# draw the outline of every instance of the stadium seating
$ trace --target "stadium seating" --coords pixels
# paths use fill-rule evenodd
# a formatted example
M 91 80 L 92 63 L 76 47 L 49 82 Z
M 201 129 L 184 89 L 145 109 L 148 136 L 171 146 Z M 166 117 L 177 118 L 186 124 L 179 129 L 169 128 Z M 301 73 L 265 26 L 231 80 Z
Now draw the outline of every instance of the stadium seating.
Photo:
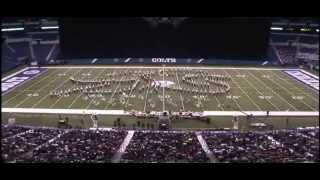
M 47 41 L 53 41 L 58 39 L 58 33 L 45 33 L 43 34 L 33 34 L 31 35 L 32 39 L 36 40 Z
M 309 48 L 301 47 L 300 50 L 301 53 L 308 53 L 313 54 L 318 53 L 318 49 L 313 48 Z
M 53 44 L 36 44 L 38 45 L 33 45 L 33 47 L 35 54 L 35 58 L 39 63 L 43 64 L 47 64 L 49 62 L 45 59 L 49 56 L 49 58 L 52 58 L 54 54 L 55 55 L 57 54 L 52 52 L 56 49 L 51 49 L 53 48 L 55 48 L 55 45 Z M 51 50 L 52 50 L 51 55 L 50 52 Z
M 297 37 L 293 35 L 287 35 L 275 34 L 271 34 L 271 39 L 272 37 L 273 42 L 288 42 L 289 40 L 293 41 L 297 39 Z
M 6 39 L 15 40 L 20 40 L 17 42 L 9 42 L 2 46 L 2 72 L 6 72 L 24 63 L 20 60 L 27 57 L 31 57 L 31 50 L 28 43 L 32 40 L 37 42 L 37 40 L 42 41 L 58 41 L 58 33 L 44 34 L 36 34 L 28 35 L 24 33 L 20 32 L 14 32 L 6 35 Z M 58 56 L 59 50 L 59 45 L 54 42 L 49 43 L 51 44 L 42 43 L 38 44 L 38 43 L 33 44 L 33 50 L 35 58 L 38 62 L 42 64 L 46 64 L 51 63 L 49 60 L 54 59 Z M 45 60 L 51 51 L 48 61 Z M 32 38 L 30 39 L 28 41 L 28 38 Z M 23 39 L 20 38 L 27 38 Z
M 28 43 L 26 42 L 17 42 L 19 43 L 15 43 L 3 44 L 2 47 L 2 72 L 6 72 L 26 62 L 20 60 L 24 60 L 23 59 L 30 56 L 30 52 Z
M 276 46 L 276 48 L 281 59 L 283 64 L 294 64 L 296 59 L 297 48 L 293 46 L 289 47 L 290 46 Z
M 312 161 L 316 160 L 319 161 L 319 139 L 312 138 L 308 138 L 303 136 L 299 133 L 292 131 L 279 131 L 281 132 L 273 133 L 272 135 L 275 139 L 276 140 L 282 142 L 284 146 L 285 146 L 291 149 L 298 154 L 299 158 L 295 160 L 298 161 Z
M 122 130 L 118 131 L 113 130 L 109 131 L 96 130 L 66 129 L 43 128 L 10 126 L 2 126 L 2 156 L 5 162 L 110 162 L 122 144 L 128 132 Z M 200 132 L 202 136 L 218 162 L 319 162 L 319 128 L 301 129 L 260 132 L 207 131 Z M 134 135 L 121 158 L 120 162 L 209 162 L 209 158 L 207 157 L 198 140 L 195 132 L 155 131 L 136 131 Z
M 127 133 L 123 131 L 116 132 L 112 131 L 101 131 L 79 130 L 73 130 L 63 135 L 62 134 L 60 138 L 50 144 L 42 146 L 40 149 L 33 151 L 32 156 L 22 158 L 21 161 L 28 162 L 78 162 L 110 162 L 112 157 L 118 149 Z
M 30 151 L 41 145 L 45 143 L 56 136 L 61 133 L 61 130 L 55 129 L 50 129 L 46 128 L 44 129 L 33 129 L 32 131 L 28 131 L 27 133 L 15 136 L 2 139 L 2 157 L 4 161 L 9 162 L 19 162 L 22 157 L 23 160 L 23 156 L 27 155 Z
M 270 139 L 271 134 L 266 133 L 241 133 L 238 132 L 234 133 L 204 133 L 203 135 L 209 147 L 213 152 L 219 162 L 299 162 L 313 159 L 305 159 L 305 157 L 300 154 L 296 152 L 291 150 L 287 145 L 283 146 L 275 142 Z M 278 133 L 272 134 L 281 137 L 285 137 L 288 135 L 285 131 L 284 134 Z M 291 139 L 284 139 L 280 142 L 285 142 Z
M 2 133 L 2 138 L 5 138 L 16 135 L 17 134 L 24 132 L 28 130 L 30 130 L 30 128 L 24 127 L 15 126 L 11 126 L 7 127 L 2 125 L 1 131 Z
M 319 44 L 319 37 L 309 36 L 301 36 L 300 41 L 301 43 L 310 44 Z
M 31 55 L 30 51 L 29 42 L 19 42 L 17 43 L 11 43 L 7 44 L 14 50 L 15 55 L 17 58 L 20 57 L 30 57 Z
M 136 132 L 125 153 L 123 156 L 123 162 L 206 162 L 209 160 L 206 156 L 199 143 L 194 133 L 172 133 L 142 132 Z

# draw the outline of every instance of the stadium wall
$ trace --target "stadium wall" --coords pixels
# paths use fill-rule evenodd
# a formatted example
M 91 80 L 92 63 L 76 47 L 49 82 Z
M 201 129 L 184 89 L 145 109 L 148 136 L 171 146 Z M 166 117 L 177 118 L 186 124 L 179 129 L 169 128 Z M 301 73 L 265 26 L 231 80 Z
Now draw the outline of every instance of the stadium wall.
M 65 64 L 82 65 L 82 64 L 103 65 L 141 65 L 145 64 L 150 65 L 160 65 L 164 64 L 169 65 L 226 65 L 230 64 L 235 65 L 259 65 L 266 60 L 257 60 L 253 61 L 253 60 L 245 60 L 237 61 L 239 60 L 217 59 L 206 59 L 184 58 L 106 58 L 102 59 L 98 58 L 93 58 L 91 59 L 72 59 L 64 60 Z

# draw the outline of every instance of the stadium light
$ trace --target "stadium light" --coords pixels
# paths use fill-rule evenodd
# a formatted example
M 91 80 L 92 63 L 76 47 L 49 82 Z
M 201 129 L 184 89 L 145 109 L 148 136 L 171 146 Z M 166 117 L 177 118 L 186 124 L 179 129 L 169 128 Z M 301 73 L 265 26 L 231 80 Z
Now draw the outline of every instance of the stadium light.
M 319 29 L 316 29 L 316 32 L 319 32 Z
M 281 27 L 271 27 L 271 30 L 283 30 L 283 28 Z
M 45 29 L 59 29 L 59 27 L 57 26 L 43 26 L 40 28 L 44 30 Z
M 305 31 L 310 31 L 312 29 L 306 28 L 301 28 L 300 31 L 307 32 Z
M 3 32 L 4 32 L 7 31 L 5 32 L 12 31 L 20 31 L 24 30 L 23 26 L 22 28 L 5 28 L 0 30 Z

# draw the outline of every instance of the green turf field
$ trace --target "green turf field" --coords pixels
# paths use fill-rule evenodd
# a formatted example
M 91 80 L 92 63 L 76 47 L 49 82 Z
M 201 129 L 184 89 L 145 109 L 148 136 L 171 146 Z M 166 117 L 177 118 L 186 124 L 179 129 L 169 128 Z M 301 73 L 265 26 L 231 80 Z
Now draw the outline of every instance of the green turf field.
M 196 111 L 228 111 L 232 110 L 253 111 L 264 111 L 268 110 L 273 111 L 319 111 L 319 94 L 305 85 L 289 76 L 283 72 L 278 70 L 250 70 L 228 69 L 205 70 L 212 71 L 217 74 L 231 75 L 232 80 L 230 83 L 232 93 L 228 96 L 209 96 L 207 101 L 197 100 L 195 95 L 185 94 L 179 92 L 165 91 L 165 97 L 171 97 L 172 101 L 166 99 L 164 105 L 166 110 L 178 111 L 183 105 L 185 110 Z M 84 95 L 79 93 L 68 97 L 54 98 L 50 98 L 49 94 L 51 90 L 60 89 L 64 89 L 74 86 L 69 79 L 70 76 L 80 77 L 90 79 L 102 78 L 107 73 L 115 71 L 122 71 L 126 69 L 99 69 L 87 68 L 85 69 L 50 69 L 44 74 L 28 82 L 2 97 L 2 107 L 15 108 L 42 108 L 75 109 L 123 109 L 127 106 L 128 110 L 134 109 L 140 111 L 147 110 L 162 111 L 163 107 L 162 98 L 162 90 L 159 94 L 153 93 L 149 93 L 146 87 L 141 93 L 137 90 L 140 86 L 146 86 L 146 83 L 139 83 L 137 88 L 133 90 L 130 97 L 124 100 L 124 104 L 120 102 L 124 97 L 120 94 L 111 93 L 100 98 L 93 98 L 85 99 Z M 181 87 L 186 86 L 182 81 L 180 72 L 172 72 L 172 76 L 164 77 L 164 81 L 170 81 Z M 128 84 L 116 83 L 108 87 L 113 91 L 128 87 Z M 162 77 L 160 74 L 153 77 L 157 80 L 162 81 Z M 135 69 L 145 71 L 151 69 Z M 126 78 L 118 76 L 119 79 Z M 152 108 L 150 104 L 156 105 Z M 199 101 L 201 105 L 197 106 Z
M 288 111 L 319 111 L 319 93 L 311 88 L 296 80 L 280 70 L 255 70 L 222 68 L 202 70 L 212 73 L 231 76 L 231 81 L 229 82 L 231 89 L 231 93 L 227 95 L 209 95 L 206 100 L 200 99 L 196 95 L 173 91 L 160 89 L 159 93 L 150 90 L 147 86 L 148 82 L 141 81 L 135 89 L 126 96 L 122 94 L 113 93 L 120 89 L 127 88 L 133 84 L 115 83 L 107 87 L 112 93 L 106 94 L 101 97 L 87 97 L 82 93 L 74 94 L 68 97 L 53 98 L 49 96 L 50 91 L 71 88 L 75 86 L 69 79 L 72 76 L 84 79 L 93 79 L 104 78 L 109 73 L 118 72 L 128 70 L 124 68 L 115 69 L 109 68 L 50 68 L 47 72 L 17 88 L 6 95 L 2 95 L 2 108 L 37 108 L 60 109 L 84 109 L 117 110 L 158 111 L 167 110 L 178 111 L 182 108 L 186 111 Z M 164 68 L 167 75 L 163 76 L 159 70 L 154 68 L 141 68 L 137 67 L 132 70 L 141 71 L 147 71 L 154 70 L 156 72 L 153 78 L 160 81 L 171 81 L 176 87 L 187 87 L 188 85 L 182 82 L 183 71 L 175 69 Z M 208 125 L 186 123 L 183 125 L 176 123 L 176 127 L 207 127 Z M 122 76 L 113 76 L 116 80 L 129 78 Z M 115 120 L 112 116 L 110 123 L 105 125 L 110 125 Z M 146 87 L 142 91 L 137 90 L 143 86 Z M 165 100 L 163 104 L 163 93 L 165 96 Z

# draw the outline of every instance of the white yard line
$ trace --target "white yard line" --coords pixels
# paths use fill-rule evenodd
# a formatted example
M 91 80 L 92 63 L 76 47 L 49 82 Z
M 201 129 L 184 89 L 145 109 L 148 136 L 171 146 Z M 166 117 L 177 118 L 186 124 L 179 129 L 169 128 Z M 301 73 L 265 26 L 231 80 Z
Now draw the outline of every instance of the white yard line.
M 283 81 L 287 84 L 294 88 L 295 89 L 299 90 L 299 92 L 303 92 L 301 93 L 307 96 L 311 98 L 309 99 L 311 99 L 316 102 L 319 103 L 319 99 L 315 97 L 310 96 L 309 94 L 305 92 L 302 88 L 299 88 L 290 82 L 286 79 L 285 78 L 281 78 L 280 75 L 276 74 L 278 73 L 272 73 L 276 75 L 275 76 Z M 301 82 L 295 79 L 295 81 L 299 82 L 300 84 Z
M 185 110 L 183 99 L 183 98 L 180 91 L 179 90 L 180 97 L 181 102 L 183 110 Z M 178 76 L 177 71 L 174 73 L 176 74 L 176 78 L 178 82 L 179 89 L 181 88 Z
M 216 95 L 213 95 L 215 99 L 219 106 L 218 107 L 223 111 L 224 110 L 223 105 L 222 103 L 221 105 L 221 103 L 218 99 Z M 205 78 L 204 74 L 203 76 L 202 74 L 203 78 Z M 239 109 L 241 109 L 239 105 L 238 104 Z
M 148 83 L 147 92 L 146 90 L 145 100 L 143 112 L 146 112 L 146 108 L 148 95 L 149 89 L 151 85 L 150 81 L 151 83 L 151 79 L 149 79 Z
M 319 79 L 319 77 L 309 72 L 304 70 L 305 69 L 299 69 L 300 71 L 304 73 L 317 79 Z
M 165 96 L 164 88 L 164 84 L 163 86 L 163 113 L 165 110 L 165 97 L 164 94 Z M 163 65 L 163 84 L 164 82 L 164 78 L 165 70 L 164 72 L 165 69 Z
M 126 101 L 124 106 L 126 109 L 129 102 L 130 98 L 132 94 L 134 85 L 140 80 L 138 79 L 136 79 L 136 80 L 132 86 L 131 87 L 128 97 L 127 101 Z
M 55 102 L 55 103 L 52 104 L 49 108 L 53 107 L 53 106 L 59 102 L 62 98 L 62 96 L 58 98 Z M 63 84 L 59 86 L 62 87 L 69 79 L 68 78 L 62 83 Z M 74 74 L 80 73 L 82 70 L 79 70 L 75 73 Z M 57 87 L 55 90 L 58 89 Z M 68 108 L 69 108 L 69 107 L 68 106 Z
M 29 69 L 31 67 L 26 67 L 22 69 L 21 70 L 16 72 L 1 79 L 1 81 L 4 81 L 22 72 Z
M 250 97 L 240 86 L 232 77 L 227 71 L 223 70 L 224 72 L 230 76 L 232 80 L 236 85 L 236 87 L 237 85 L 240 89 L 249 99 L 261 112 L 262 110 Z
M 268 86 L 262 81 L 256 77 L 249 71 L 247 72 L 259 82 L 261 83 L 270 90 L 271 90 L 272 93 L 276 95 L 283 101 L 290 106 L 295 110 L 297 111 L 298 109 L 296 107 L 291 104 L 281 96 L 277 93 L 274 91 L 273 90 L 273 89 Z
M 122 76 L 116 88 L 108 101 L 107 104 L 104 109 L 107 109 L 109 107 L 113 97 L 115 94 L 121 83 L 121 80 L 126 76 Z
M 275 81 L 271 78 L 269 78 L 271 81 L 279 87 L 280 87 L 286 91 L 286 92 L 292 96 L 293 96 L 295 95 L 291 93 L 288 89 L 284 87 L 280 84 Z M 311 109 L 315 111 L 317 110 L 315 109 L 308 104 L 307 104 L 302 100 L 298 100 L 307 106 Z
M 262 96 L 264 96 L 264 94 L 257 89 L 254 85 L 252 85 L 250 81 L 249 81 L 245 78 L 243 79 L 247 80 L 245 81 L 249 83 L 248 84 L 253 88 Z M 266 99 L 274 108 L 280 111 L 280 108 L 279 108 L 273 104 L 270 100 Z M 240 73 L 236 70 L 236 71 L 238 74 Z
M 54 82 L 60 77 L 58 76 L 57 76 L 49 82 L 44 86 L 43 86 L 39 89 L 33 92 L 38 93 L 43 89 L 44 89 L 49 86 L 52 85 L 50 84 Z M 33 97 L 31 96 L 29 96 L 23 100 L 18 104 L 15 106 L 15 108 L 19 106 L 25 102 L 26 101 L 30 99 L 31 98 Z M 42 98 L 47 97 L 45 96 L 41 98 L 40 101 L 39 101 L 32 106 L 32 108 L 42 100 Z
M 85 109 L 88 109 L 92 103 L 94 99 L 95 101 L 96 97 L 95 97 L 91 99 L 89 103 L 86 107 Z M 103 70 L 95 77 L 97 78 L 101 76 L 101 74 L 102 74 L 106 71 L 104 70 Z M 90 72 L 91 74 L 91 71 Z
M 74 99 L 68 107 L 68 109 L 72 107 L 72 106 L 81 96 L 81 95 L 85 94 L 83 92 L 79 92 L 79 95 L 75 98 Z M 88 72 L 90 73 L 93 71 L 91 70 Z M 79 73 L 81 72 L 80 70 Z
M 16 97 L 24 93 L 25 90 L 29 90 L 29 89 L 35 85 L 36 85 L 43 81 L 44 80 L 50 78 L 48 77 L 52 77 L 48 75 L 46 76 L 44 76 L 38 81 L 31 82 L 31 83 L 26 89 L 22 91 L 19 92 L 21 93 L 18 93 L 14 96 L 10 98 L 1 104 L 3 105 L 7 104 L 7 103 Z M 55 72 L 57 71 L 52 71 L 50 74 L 50 75 L 54 73 Z
M 221 103 L 215 95 L 214 96 L 220 107 L 222 111 L 224 111 L 223 104 L 221 104 Z
M 54 91 L 60 88 L 66 83 L 68 83 L 66 82 L 70 79 L 68 77 L 66 80 L 61 83 L 58 87 L 54 89 Z M 63 97 L 59 97 L 58 100 L 55 101 L 55 103 L 51 104 L 49 108 L 53 107 L 58 101 L 61 101 L 59 100 Z M 49 92 L 46 96 L 47 98 L 49 96 Z M 75 74 L 81 71 L 82 70 L 78 71 L 75 73 L 73 74 Z M 69 69 L 65 72 L 66 74 L 69 70 Z

